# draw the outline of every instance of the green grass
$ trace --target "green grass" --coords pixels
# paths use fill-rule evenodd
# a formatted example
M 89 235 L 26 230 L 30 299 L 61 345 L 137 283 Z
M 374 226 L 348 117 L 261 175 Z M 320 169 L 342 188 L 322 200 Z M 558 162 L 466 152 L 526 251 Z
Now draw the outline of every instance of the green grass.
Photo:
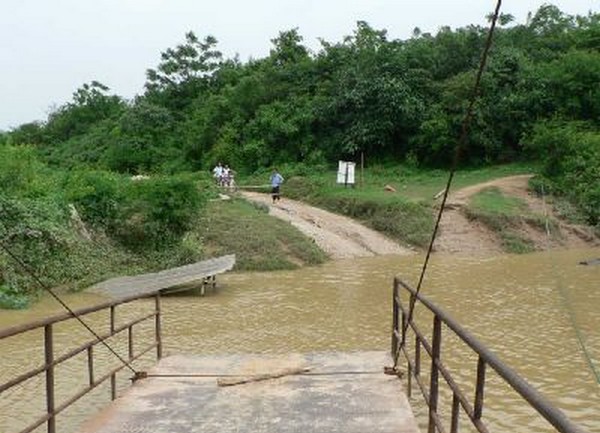
M 293 269 L 303 265 L 310 265 L 322 263 L 327 259 L 326 255 L 309 239 L 302 234 L 289 223 L 270 217 L 266 212 L 266 207 L 249 203 L 244 200 L 235 199 L 226 201 L 211 202 L 199 226 L 203 228 L 201 233 L 204 255 L 208 257 L 235 253 L 237 261 L 236 270 L 268 270 Z
M 498 188 L 492 187 L 485 188 L 476 194 L 472 196 L 469 202 L 469 207 L 474 214 L 486 214 L 492 216 L 505 217 L 509 218 L 524 214 L 528 208 L 526 203 L 522 200 L 516 197 L 508 197 L 502 194 Z
M 469 218 L 479 220 L 498 234 L 506 251 L 512 253 L 527 253 L 535 250 L 535 246 L 532 241 L 521 235 L 518 229 L 524 224 L 528 224 L 538 229 L 543 229 L 544 221 L 541 217 L 530 212 L 526 203 L 519 198 L 506 196 L 497 188 L 491 187 L 483 189 L 471 197 L 465 212 Z

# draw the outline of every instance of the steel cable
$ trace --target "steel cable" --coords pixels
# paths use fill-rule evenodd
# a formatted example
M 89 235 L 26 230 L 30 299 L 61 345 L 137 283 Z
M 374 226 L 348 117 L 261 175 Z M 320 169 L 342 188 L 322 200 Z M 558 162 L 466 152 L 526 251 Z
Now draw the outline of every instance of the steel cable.
M 446 185 L 434 228 L 431 237 L 426 255 L 415 292 L 415 296 L 411 296 L 409 307 L 408 316 L 402 330 L 402 336 L 404 336 L 412 318 L 417 297 L 420 292 L 431 254 L 433 250 L 433 246 L 438 232 L 440 223 L 445 207 L 449 192 L 460 158 L 462 151 L 465 146 L 473 116 L 475 104 L 479 95 L 482 74 L 487 63 L 488 56 L 492 43 L 492 39 L 498 18 L 502 0 L 498 0 L 495 9 L 487 35 L 486 41 L 478 69 L 467 111 L 463 119 L 459 141 L 455 149 L 450 172 Z M 405 344 L 405 339 L 403 338 L 394 355 L 394 369 L 398 364 L 398 360 L 400 351 Z

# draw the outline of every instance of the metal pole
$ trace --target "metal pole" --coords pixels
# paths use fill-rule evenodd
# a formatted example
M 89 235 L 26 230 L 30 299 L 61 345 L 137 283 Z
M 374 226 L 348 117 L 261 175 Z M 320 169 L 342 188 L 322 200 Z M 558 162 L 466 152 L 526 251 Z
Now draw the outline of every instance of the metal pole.
M 132 325 L 128 327 L 128 352 L 130 362 L 133 359 L 134 355 L 133 336 L 133 325 Z
M 345 179 L 344 184 L 346 189 L 348 185 L 348 178 L 349 172 L 348 174 L 349 168 L 349 164 L 350 163 L 346 162 L 345 169 Z
M 55 397 L 54 390 L 55 382 L 53 361 L 54 363 L 53 348 L 53 338 L 52 325 L 50 323 L 44 327 L 45 361 L 46 367 L 46 389 L 47 411 L 49 418 L 47 422 L 47 433 L 56 433 L 55 406 Z
M 391 347 L 391 353 L 394 358 L 394 362 L 397 362 L 396 358 L 397 356 L 398 341 L 397 332 L 399 331 L 398 322 L 398 306 L 397 302 L 398 290 L 398 286 L 397 281 L 394 281 L 393 292 L 393 312 L 392 310 L 393 325 Z
M 434 415 L 436 414 L 438 401 L 438 369 L 436 363 L 440 358 L 441 348 L 441 319 L 436 314 L 434 317 L 434 324 L 433 335 L 432 350 L 431 373 L 429 403 L 429 416 L 428 433 L 435 433 L 436 428 Z
M 158 291 L 155 296 L 155 312 L 156 316 L 155 317 L 155 335 L 157 346 L 157 360 L 160 360 L 162 357 L 162 343 L 161 320 L 161 311 L 160 294 Z
M 88 360 L 88 367 L 89 385 L 93 387 L 94 381 L 94 373 L 93 352 L 93 346 L 89 346 L 87 350 Z
M 452 409 L 451 424 L 450 433 L 456 433 L 458 432 L 459 410 L 459 401 L 458 397 L 455 392 L 453 395 L 452 405 Z
M 481 419 L 482 415 L 483 407 L 484 396 L 485 374 L 486 366 L 485 362 L 480 355 L 478 361 L 477 374 L 476 391 L 475 395 L 474 410 L 474 418 L 477 420 Z
M 364 188 L 364 151 L 361 151 L 361 188 Z
M 115 400 L 117 396 L 116 381 L 116 375 L 114 372 L 111 376 L 111 399 L 114 400 Z

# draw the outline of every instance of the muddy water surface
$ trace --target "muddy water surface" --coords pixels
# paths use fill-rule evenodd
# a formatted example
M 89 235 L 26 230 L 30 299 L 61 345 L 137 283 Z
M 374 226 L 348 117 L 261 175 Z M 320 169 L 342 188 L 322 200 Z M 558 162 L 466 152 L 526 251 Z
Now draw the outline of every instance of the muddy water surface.
M 553 252 L 479 259 L 434 255 L 422 292 L 447 311 L 572 418 L 590 432 L 600 432 L 600 386 L 594 373 L 600 366 L 600 266 L 579 266 L 577 261 L 600 256 L 600 250 Z M 276 353 L 326 351 L 388 350 L 390 338 L 391 284 L 394 275 L 400 275 L 411 284 L 415 283 L 423 258 L 418 256 L 384 256 L 372 258 L 336 261 L 317 267 L 288 272 L 229 274 L 219 279 L 222 286 L 217 294 L 204 297 L 163 297 L 163 337 L 166 354 Z M 542 431 L 540 425 L 513 392 L 501 386 L 490 372 L 485 416 L 498 431 Z M 0 396 L 0 433 L 16 432 L 44 412 L 43 381 L 41 377 Z M 43 362 L 43 347 L 40 333 L 32 332 L 0 343 L 0 383 Z M 105 384 L 59 417 L 59 432 L 74 432 L 81 421 L 109 402 L 110 389 Z M 83 356 L 62 367 L 57 374 L 59 396 L 69 396 L 87 381 L 87 361 Z M 443 355 L 449 366 L 457 370 L 459 381 L 469 388 L 475 361 L 461 349 L 453 347 L 450 340 L 444 340 Z M 0 328 L 22 323 L 59 312 L 59 306 L 47 298 L 27 312 L 0 312 Z M 84 330 L 74 322 L 57 328 L 58 353 L 70 344 L 88 339 Z M 151 301 L 121 309 L 117 318 L 123 322 L 138 312 L 153 309 Z M 66 301 L 76 307 L 95 303 L 101 299 L 90 294 L 66 295 Z M 89 317 L 88 321 L 103 332 L 108 328 L 106 313 Z M 97 369 L 114 364 L 109 353 L 98 348 Z M 424 422 L 423 409 L 415 391 L 413 404 L 422 427 Z M 126 341 L 116 339 L 113 343 L 120 353 L 126 354 Z M 120 389 L 126 389 L 129 373 L 123 372 L 119 382 Z M 138 332 L 140 348 L 152 340 L 142 338 L 144 330 L 142 326 Z M 153 362 L 149 355 L 137 368 L 145 368 Z M 422 318 L 423 328 L 430 328 L 429 318 Z

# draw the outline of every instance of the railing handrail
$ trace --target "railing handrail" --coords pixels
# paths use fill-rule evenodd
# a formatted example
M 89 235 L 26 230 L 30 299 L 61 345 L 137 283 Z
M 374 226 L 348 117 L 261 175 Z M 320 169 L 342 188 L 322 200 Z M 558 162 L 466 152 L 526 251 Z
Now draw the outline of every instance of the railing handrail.
M 455 320 L 446 312 L 424 296 L 398 278 L 397 276 L 394 280 L 394 287 L 401 286 L 425 306 L 475 352 L 479 355 L 482 360 L 493 368 L 496 373 L 520 395 L 541 415 L 561 433 L 587 433 L 582 428 L 575 424 L 559 409 L 554 406 L 538 391 L 504 362 Z M 401 308 L 401 302 L 394 289 L 394 304 Z M 396 319 L 394 326 L 399 326 Z M 413 317 L 410 322 L 415 322 Z M 393 330 L 398 333 L 398 329 Z
M 77 316 L 83 316 L 88 314 L 115 306 L 131 302 L 140 299 L 154 297 L 158 292 L 153 293 L 137 294 L 126 297 L 116 299 L 92 306 L 74 310 L 74 314 L 68 313 L 61 313 L 38 320 L 15 326 L 0 329 L 0 340 L 25 332 L 41 328 L 47 325 L 56 323 L 74 318 Z
M 156 349 L 156 357 L 160 360 L 162 355 L 160 292 L 133 295 L 113 300 L 67 313 L 59 314 L 40 320 L 0 330 L 0 341 L 27 332 L 43 328 L 44 336 L 44 351 L 45 359 L 43 364 L 24 373 L 0 385 L 0 393 L 12 388 L 20 383 L 46 372 L 46 412 L 32 424 L 20 432 L 23 433 L 31 432 L 46 422 L 48 433 L 56 433 L 56 416 L 76 401 L 107 380 L 111 379 L 111 395 L 114 400 L 117 392 L 116 373 L 128 366 L 137 376 L 138 372 L 131 367 L 132 363 L 153 349 Z M 53 339 L 53 325 L 60 322 L 99 311 L 110 309 L 110 331 L 101 335 L 95 334 L 94 338 L 55 359 Z M 55 367 L 87 350 L 88 386 L 81 390 L 60 405 L 55 403 Z M 100 378 L 95 378 L 93 347 L 101 343 L 106 344 L 105 340 L 119 334 L 124 331 L 128 331 L 128 361 L 120 357 L 121 364 Z M 119 326 L 115 326 L 116 307 L 134 301 L 145 298 L 154 298 L 155 304 L 153 311 Z M 154 317 L 154 341 L 148 346 L 134 354 L 133 330 L 134 326 Z

